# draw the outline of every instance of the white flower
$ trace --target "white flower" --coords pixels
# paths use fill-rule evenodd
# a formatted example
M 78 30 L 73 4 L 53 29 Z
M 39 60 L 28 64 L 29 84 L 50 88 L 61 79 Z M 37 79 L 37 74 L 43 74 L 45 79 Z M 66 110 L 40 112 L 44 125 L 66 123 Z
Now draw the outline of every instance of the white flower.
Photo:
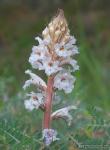
M 41 70 L 44 70 L 44 66 L 43 65 L 45 58 L 47 58 L 48 50 L 47 46 L 50 42 L 51 41 L 50 37 L 47 38 L 43 40 L 39 37 L 34 38 L 37 40 L 38 40 L 39 44 L 38 46 L 33 46 L 32 48 L 32 52 L 29 58 L 29 61 L 33 68 Z
M 75 106 L 69 106 L 58 110 L 53 113 L 52 113 L 51 117 L 54 118 L 62 118 L 66 120 L 68 124 L 69 127 L 71 125 L 72 117 L 69 113 L 69 111 L 73 109 L 77 109 L 77 107 Z
M 57 135 L 57 131 L 56 131 L 53 129 L 44 129 L 42 132 L 42 137 L 44 140 L 45 145 L 48 146 L 53 142 L 57 140 L 58 140 L 60 139 L 56 137 Z
M 35 107 L 37 109 L 42 105 L 44 104 L 44 98 L 43 94 L 39 93 L 30 92 L 32 93 L 26 95 L 30 97 L 27 101 L 26 99 L 24 103 L 26 109 L 30 110 L 31 112 Z
M 70 59 L 68 63 L 72 66 L 73 70 L 72 68 L 72 72 L 76 72 L 74 71 L 79 70 L 79 65 L 78 65 L 76 60 L 72 59 Z
M 71 58 L 72 57 L 66 57 L 68 58 L 64 59 L 60 62 L 60 66 L 69 65 L 73 66 L 72 67 L 71 72 L 75 72 L 75 71 L 79 70 L 79 65 L 78 65 L 76 60 Z
M 74 87 L 75 77 L 73 77 L 70 73 L 65 71 L 62 71 L 60 72 L 55 76 L 54 81 L 54 87 L 59 89 L 60 90 L 64 90 L 66 94 L 67 93 L 70 93 Z
M 64 42 L 58 43 L 55 45 L 55 52 L 56 52 L 58 56 L 62 57 L 66 57 L 64 58 L 71 56 L 72 56 L 79 53 L 78 50 L 77 46 L 73 45 L 74 43 L 75 45 L 75 41 L 76 41 L 74 37 L 70 36 L 69 41 L 65 44 Z
M 46 59 L 44 64 L 45 72 L 47 75 L 50 75 L 55 73 L 61 70 L 63 68 L 59 67 L 59 61 L 53 61 L 49 58 L 47 59 Z
M 23 87 L 25 89 L 28 87 L 32 84 L 37 85 L 40 87 L 40 86 L 46 88 L 47 86 L 45 82 L 46 81 L 43 81 L 40 77 L 33 73 L 29 70 L 26 70 L 25 73 L 30 75 L 31 79 L 26 81 Z
M 45 46 L 39 45 L 41 46 L 33 46 L 31 56 L 30 54 L 29 61 L 33 67 L 33 68 L 37 69 L 42 70 L 44 69 L 43 64 L 43 60 L 45 57 L 45 51 L 47 50 Z
M 35 55 L 36 56 L 36 60 L 43 59 L 45 55 L 45 53 L 47 50 L 48 49 L 44 46 L 41 45 L 37 46 L 33 46 L 32 49 L 32 54 L 30 55 Z
M 35 55 L 31 55 L 29 59 L 29 61 L 34 69 L 44 70 L 43 61 L 42 59 L 36 60 L 36 56 Z

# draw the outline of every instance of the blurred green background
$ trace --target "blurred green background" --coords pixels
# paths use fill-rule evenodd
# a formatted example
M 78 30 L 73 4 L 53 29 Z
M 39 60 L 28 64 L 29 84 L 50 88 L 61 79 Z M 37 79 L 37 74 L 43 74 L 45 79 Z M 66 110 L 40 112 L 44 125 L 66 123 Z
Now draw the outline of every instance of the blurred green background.
M 36 111 L 31 113 L 27 112 L 24 108 L 23 104 L 24 94 L 22 87 L 27 76 L 23 73 L 26 69 L 31 68 L 31 66 L 28 61 L 29 56 L 31 52 L 32 45 L 36 44 L 34 39 L 37 35 L 41 35 L 42 30 L 43 30 L 57 11 L 58 7 L 64 10 L 71 32 L 76 38 L 80 53 L 77 58 L 80 66 L 80 70 L 76 73 L 77 79 L 75 88 L 70 96 L 62 94 L 63 100 L 68 99 L 67 103 L 71 103 L 79 100 L 88 108 L 96 107 L 104 112 L 99 115 L 105 114 L 106 118 L 109 118 L 110 100 L 110 91 L 109 93 L 110 85 L 110 0 L 91 0 L 93 1 L 85 0 L 31 0 L 21 0 L 17 1 L 11 0 L 0 0 L 0 117 L 3 122 L 1 120 L 1 130 L 6 122 L 6 130 L 10 125 L 11 128 L 22 127 L 21 131 L 28 132 L 33 136 L 33 132 L 41 127 L 41 113 L 37 112 L 37 120 L 32 120 L 33 116 L 36 118 Z M 0 141 L 1 150 L 8 150 L 10 143 L 7 139 L 6 135 L 1 131 L 4 136 L 0 136 Z M 45 78 L 44 72 L 35 71 L 40 75 Z M 19 150 L 26 149 L 26 148 L 17 148 Z M 12 148 L 10 149 L 17 149 L 16 147 Z M 31 148 L 33 150 L 37 148 L 35 148 Z

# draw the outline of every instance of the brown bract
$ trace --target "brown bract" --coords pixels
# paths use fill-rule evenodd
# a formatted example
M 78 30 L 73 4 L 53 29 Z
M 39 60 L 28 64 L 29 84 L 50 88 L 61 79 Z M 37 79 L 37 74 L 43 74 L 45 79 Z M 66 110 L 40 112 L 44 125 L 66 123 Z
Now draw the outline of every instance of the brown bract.
M 70 35 L 69 32 L 70 32 L 68 28 L 67 22 L 65 18 L 63 10 L 59 9 L 57 14 L 52 20 L 49 24 L 48 27 L 47 26 L 43 32 L 42 31 L 43 38 L 46 38 L 50 36 L 52 40 L 53 43 L 66 42 L 67 42 L 67 39 L 68 41 Z
M 57 15 L 54 17 L 53 18 L 46 28 L 44 30 L 42 33 L 43 38 L 45 39 L 50 38 L 51 40 L 51 41 L 48 45 L 48 49 L 50 54 L 51 54 L 53 60 L 59 59 L 58 58 L 58 57 L 55 52 L 54 49 L 55 44 L 60 43 L 64 43 L 64 44 L 68 42 L 70 37 L 70 31 L 69 31 L 67 22 L 65 18 L 64 13 L 62 9 L 59 9 Z M 62 46 L 61 50 L 63 51 L 64 49 Z

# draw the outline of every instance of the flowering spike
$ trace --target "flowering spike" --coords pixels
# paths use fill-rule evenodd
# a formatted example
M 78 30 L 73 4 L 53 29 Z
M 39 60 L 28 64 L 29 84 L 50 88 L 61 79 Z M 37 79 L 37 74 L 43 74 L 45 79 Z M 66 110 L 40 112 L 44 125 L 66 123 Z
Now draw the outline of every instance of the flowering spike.
M 36 69 L 44 71 L 47 76 L 48 80 L 47 79 L 47 84 L 39 77 L 33 73 L 29 70 L 28 70 L 24 73 L 26 73 L 30 75 L 31 79 L 27 80 L 24 85 L 24 89 L 32 84 L 37 85 L 40 89 L 40 93 L 32 93 L 29 95 L 30 99 L 25 101 L 25 107 L 30 110 L 36 109 L 43 106 L 45 107 L 44 113 L 43 128 L 43 132 L 42 132 L 45 145 L 49 145 L 54 141 L 59 139 L 55 136 L 57 136 L 57 132 L 53 129 L 52 130 L 51 125 L 52 119 L 60 117 L 66 120 L 69 126 L 71 123 L 72 117 L 69 113 L 70 110 L 75 109 L 76 109 L 76 106 L 69 106 L 56 111 L 51 115 L 52 111 L 52 107 L 54 95 L 54 91 L 58 90 L 62 90 L 67 94 L 71 92 L 72 92 L 76 78 L 70 72 L 74 72 L 79 69 L 79 65 L 78 67 L 77 62 L 74 58 L 74 55 L 79 54 L 78 49 L 76 45 L 76 41 L 75 37 L 70 35 L 70 30 L 69 30 L 67 22 L 65 18 L 63 10 L 59 9 L 58 13 L 45 28 L 42 33 L 42 38 L 40 37 L 36 37 L 35 40 L 37 40 L 39 44 L 37 46 L 33 46 L 32 48 L 32 52 L 29 58 L 29 62 L 35 70 Z

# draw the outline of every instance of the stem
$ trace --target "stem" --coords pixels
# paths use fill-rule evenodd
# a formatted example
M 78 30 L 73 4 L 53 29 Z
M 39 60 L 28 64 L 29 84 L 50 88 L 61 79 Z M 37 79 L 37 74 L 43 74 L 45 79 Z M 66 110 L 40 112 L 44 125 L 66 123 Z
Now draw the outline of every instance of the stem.
M 46 96 L 45 107 L 44 117 L 43 128 L 45 129 L 49 129 L 51 125 L 51 116 L 52 104 L 53 90 L 53 81 L 54 77 L 50 76 L 48 79 L 47 86 Z

